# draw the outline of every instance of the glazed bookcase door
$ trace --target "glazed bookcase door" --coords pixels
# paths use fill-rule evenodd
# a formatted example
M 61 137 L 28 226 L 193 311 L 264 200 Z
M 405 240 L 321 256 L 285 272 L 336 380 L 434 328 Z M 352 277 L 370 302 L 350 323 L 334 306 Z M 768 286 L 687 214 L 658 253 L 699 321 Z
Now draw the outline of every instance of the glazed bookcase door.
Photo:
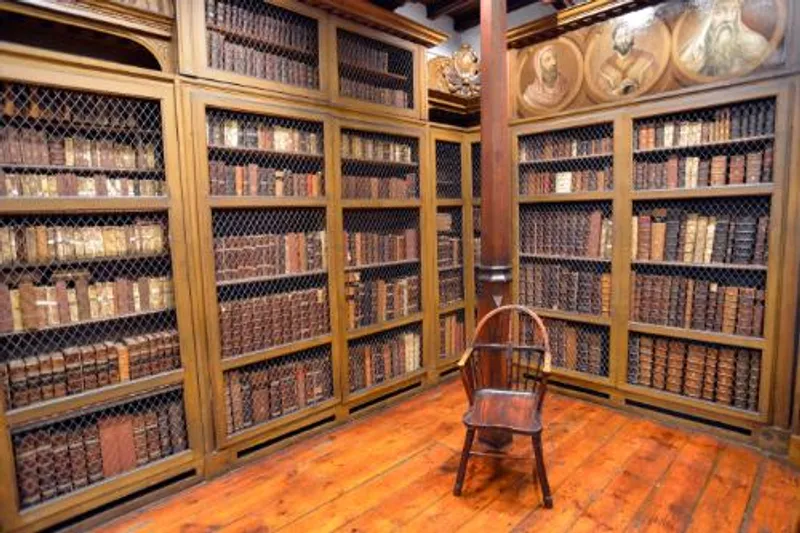
M 480 228 L 481 191 L 480 137 L 478 133 L 470 133 L 465 136 L 463 152 L 466 160 L 463 170 L 464 174 L 464 185 L 462 194 L 464 199 L 464 233 L 469 241 L 465 243 L 466 256 L 469 266 L 464 272 L 465 278 L 465 288 L 467 295 L 465 318 L 467 342 L 471 341 L 476 323 L 479 288 L 477 277 L 477 267 L 480 261 L 481 227 Z
M 55 71 L 46 66 L 8 59 L 3 71 L 2 158 L 3 185 L 0 206 L 3 319 L 0 359 L 3 393 L 1 482 L 3 527 L 40 529 L 143 491 L 177 475 L 199 475 L 202 462 L 202 440 L 183 233 L 183 204 L 178 170 L 174 96 L 169 86 L 110 75 L 99 81 L 67 66 Z
M 215 0 L 208 2 L 194 2 L 190 0 L 178 0 L 180 4 L 181 58 L 183 71 L 220 81 L 298 95 L 319 100 L 327 94 L 329 78 L 326 41 L 327 15 L 294 0 Z
M 337 245 L 341 270 L 338 276 L 340 321 L 342 332 L 342 378 L 345 405 L 350 409 L 392 392 L 424 383 L 430 348 L 427 341 L 432 303 L 430 292 L 432 288 L 426 285 L 431 268 L 426 229 L 430 222 L 423 205 L 430 200 L 430 183 L 427 179 L 427 149 L 423 130 L 411 127 L 399 128 L 389 124 L 340 120 L 337 124 L 334 146 L 339 181 L 340 215 L 343 231 Z
M 420 46 L 355 25 L 333 17 L 329 33 L 329 47 L 335 57 L 330 64 L 338 66 L 332 77 L 331 96 L 333 103 L 363 111 L 417 118 L 425 118 L 426 101 L 422 83 L 423 61 L 423 50 Z
M 238 450 L 279 436 L 313 420 L 330 416 L 339 400 L 338 363 L 332 307 L 337 295 L 333 280 L 333 239 L 335 223 L 329 203 L 334 187 L 329 164 L 329 127 L 324 116 L 312 110 L 278 106 L 263 101 L 195 91 L 190 95 L 195 131 L 208 133 L 195 138 L 196 169 L 193 185 L 198 207 L 200 264 L 202 272 L 199 290 L 203 296 L 205 339 L 213 403 L 216 448 Z

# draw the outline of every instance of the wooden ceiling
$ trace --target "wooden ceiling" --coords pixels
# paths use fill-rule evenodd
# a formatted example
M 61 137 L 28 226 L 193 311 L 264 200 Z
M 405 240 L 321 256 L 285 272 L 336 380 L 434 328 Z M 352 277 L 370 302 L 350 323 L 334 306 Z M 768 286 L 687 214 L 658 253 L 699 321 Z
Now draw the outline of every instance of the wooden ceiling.
M 454 21 L 454 29 L 460 32 L 478 25 L 480 21 L 479 6 L 481 0 L 418 0 L 426 5 L 427 14 L 428 18 L 434 20 L 442 16 L 451 16 Z M 538 3 L 552 4 L 557 9 L 562 9 L 579 2 L 571 0 L 507 0 L 507 8 L 509 12 L 531 4 Z M 393 10 L 405 4 L 407 0 L 371 0 L 372 3 L 388 10 Z

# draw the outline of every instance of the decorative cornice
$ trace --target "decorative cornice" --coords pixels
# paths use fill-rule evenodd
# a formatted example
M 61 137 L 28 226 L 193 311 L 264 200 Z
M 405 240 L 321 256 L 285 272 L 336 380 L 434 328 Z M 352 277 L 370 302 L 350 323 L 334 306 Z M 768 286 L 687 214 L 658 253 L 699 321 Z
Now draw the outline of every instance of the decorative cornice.
M 416 22 L 408 18 L 377 6 L 365 0 L 303 0 L 303 2 L 346 19 L 424 46 L 428 48 L 441 44 L 447 40 L 448 35 Z

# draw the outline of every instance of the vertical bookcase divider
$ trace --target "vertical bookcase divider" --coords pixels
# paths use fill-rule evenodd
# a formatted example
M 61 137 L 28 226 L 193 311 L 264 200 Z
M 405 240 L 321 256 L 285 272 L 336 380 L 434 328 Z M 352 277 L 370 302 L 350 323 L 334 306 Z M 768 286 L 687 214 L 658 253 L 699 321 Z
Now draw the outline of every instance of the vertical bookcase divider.
M 480 260 L 480 208 L 481 190 L 480 133 L 474 132 L 465 134 L 463 151 L 464 157 L 462 195 L 464 199 L 464 235 L 467 241 L 464 246 L 466 263 L 470 266 L 464 270 L 465 280 L 466 302 L 465 317 L 465 332 L 468 345 L 472 340 L 476 323 L 479 294 L 478 296 L 477 266 Z M 518 254 L 512 254 L 515 259 Z

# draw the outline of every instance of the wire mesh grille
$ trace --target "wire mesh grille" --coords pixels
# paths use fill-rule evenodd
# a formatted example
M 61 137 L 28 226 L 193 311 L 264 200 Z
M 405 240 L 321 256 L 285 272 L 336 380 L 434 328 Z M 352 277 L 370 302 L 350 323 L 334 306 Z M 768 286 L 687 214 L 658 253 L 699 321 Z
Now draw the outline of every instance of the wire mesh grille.
M 411 51 L 338 28 L 337 35 L 339 86 L 340 95 L 389 106 L 404 108 L 414 108 L 414 59 Z
M 542 319 L 548 332 L 552 357 L 552 363 L 554 367 L 604 377 L 609 377 L 609 333 L 607 327 L 553 319 Z M 522 329 L 521 336 L 524 343 L 542 345 L 542 339 L 531 321 L 524 321 L 520 324 Z
M 22 508 L 28 508 L 115 477 L 186 450 L 188 446 L 182 394 L 181 390 L 172 390 L 129 401 L 77 416 L 17 432 L 12 435 L 19 499 Z
M 416 138 L 352 130 L 342 130 L 341 139 L 342 185 L 342 197 L 348 199 L 408 199 L 419 198 L 419 142 Z
M 474 199 L 481 199 L 481 142 L 473 142 L 471 145 L 471 162 L 472 172 L 471 176 L 472 180 L 472 194 Z
M 0 197 L 60 197 L 71 196 L 92 197 L 159 196 L 167 194 L 165 178 L 160 105 L 158 101 L 113 96 L 2 81 L 2 112 L 0 116 Z
M 327 234 L 325 230 L 325 209 L 269 209 L 265 210 L 214 210 L 213 215 L 213 228 L 216 277 L 218 281 L 265 279 L 277 277 L 295 277 L 307 275 L 323 275 L 327 270 Z
M 174 17 L 175 12 L 174 7 L 174 0 L 113 0 L 114 3 L 131 6 L 143 10 L 150 11 L 170 17 Z
M 526 259 L 520 266 L 520 303 L 530 307 L 604 316 L 610 316 L 611 296 L 611 273 L 598 271 L 596 264 L 578 262 L 566 264 L 555 262 Z
M 435 144 L 436 154 L 436 172 L 437 198 L 462 198 L 462 187 L 461 144 L 456 142 L 443 141 L 437 140 Z
M 640 264 L 632 274 L 631 315 L 632 321 L 689 329 L 712 331 L 746 336 L 763 337 L 765 298 L 765 276 L 763 272 L 744 271 L 740 272 L 724 272 L 723 277 L 715 270 L 675 267 L 669 270 L 669 274 L 661 274 L 662 269 Z
M 438 349 L 439 355 L 439 359 L 448 359 L 459 356 L 463 353 L 466 347 L 465 324 L 464 311 L 460 310 L 451 313 L 440 315 L 439 320 L 439 344 Z
M 761 351 L 739 349 L 708 343 L 692 342 L 642 335 L 632 335 L 629 340 L 629 348 L 627 381 L 631 384 L 664 391 L 695 399 L 750 411 L 758 411 L 761 364 Z
M 376 334 L 353 341 L 348 344 L 349 369 L 349 389 L 350 393 L 372 387 L 382 383 L 391 381 L 418 370 L 422 367 L 422 335 L 420 326 L 415 325 Z
M 260 0 L 206 0 L 206 21 L 208 49 L 208 65 L 212 68 L 304 88 L 318 89 L 320 85 L 319 66 L 319 32 L 317 20 Z
M 694 110 L 690 112 L 634 120 L 634 159 L 633 180 L 635 189 L 687 189 L 773 182 L 773 150 L 776 102 L 773 98 Z
M 217 109 L 207 109 L 207 134 L 210 189 L 211 195 L 228 196 L 319 197 L 325 196 L 324 169 L 323 129 L 321 123 L 263 115 L 241 113 Z
M 455 208 L 438 208 L 436 221 L 437 227 L 437 260 L 439 281 L 439 305 L 444 306 L 462 300 L 464 296 L 463 267 L 462 210 L 459 206 Z
M 524 136 L 519 139 L 520 176 L 519 191 L 521 195 L 581 192 L 590 191 L 609 191 L 613 189 L 613 125 L 608 123 Z
M 250 427 L 257 426 L 302 410 L 309 409 L 333 397 L 333 379 L 331 353 L 330 348 L 326 346 L 296 353 L 278 358 L 260 362 L 225 372 L 225 398 L 227 429 L 228 435 L 234 434 Z
M 349 268 L 369 267 L 377 271 L 381 271 L 406 265 L 414 266 L 418 264 L 420 256 L 419 243 L 419 212 L 415 209 L 399 209 L 395 210 L 346 210 L 344 220 L 344 235 L 345 265 Z

